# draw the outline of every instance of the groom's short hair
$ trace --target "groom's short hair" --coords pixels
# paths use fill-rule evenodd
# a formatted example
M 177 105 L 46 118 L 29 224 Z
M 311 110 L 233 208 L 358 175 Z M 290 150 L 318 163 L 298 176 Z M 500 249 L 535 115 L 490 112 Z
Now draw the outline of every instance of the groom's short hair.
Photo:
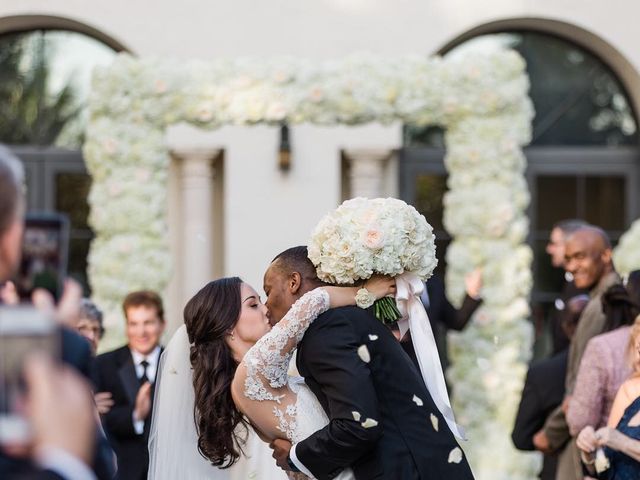
M 295 246 L 297 247 L 292 247 L 280 253 L 272 261 L 272 265 L 276 261 L 275 265 L 278 270 L 284 274 L 289 275 L 294 272 L 300 273 L 304 280 L 321 283 L 317 276 L 315 267 L 308 257 L 308 251 L 306 246 Z

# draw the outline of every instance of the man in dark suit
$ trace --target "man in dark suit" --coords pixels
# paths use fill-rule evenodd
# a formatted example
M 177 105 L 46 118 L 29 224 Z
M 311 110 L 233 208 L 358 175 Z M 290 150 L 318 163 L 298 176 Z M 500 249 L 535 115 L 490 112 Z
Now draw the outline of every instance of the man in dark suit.
M 278 465 L 288 470 L 301 471 L 321 480 L 335 478 L 344 468 L 351 467 L 357 480 L 389 479 L 400 480 L 424 479 L 473 479 L 472 474 L 466 459 L 434 402 L 417 369 L 389 330 L 368 311 L 355 306 L 332 309 L 319 316 L 308 329 L 298 347 L 297 366 L 306 383 L 317 397 L 329 417 L 329 424 L 306 439 L 292 446 L 288 442 L 277 440 L 271 443 Z M 298 297 L 321 284 L 315 274 L 315 269 L 307 257 L 307 247 L 294 247 L 277 256 L 265 274 L 264 283 L 269 313 L 273 321 L 280 320 Z
M 552 353 L 555 354 L 569 347 L 570 341 L 566 334 L 562 325 L 566 316 L 571 315 L 566 312 L 565 305 L 568 299 L 584 293 L 588 293 L 587 290 L 577 288 L 573 281 L 573 275 L 569 272 L 565 270 L 563 273 L 563 279 L 561 286 L 550 313 L 550 322 L 552 338 Z M 577 219 L 566 219 L 555 223 L 552 228 L 545 250 L 550 257 L 552 267 L 564 270 L 565 262 L 565 245 L 568 237 L 581 228 L 587 225 L 587 222 Z
M 426 282 L 421 299 L 427 313 L 438 349 L 441 365 L 445 372 L 449 364 L 447 349 L 447 334 L 449 330 L 461 331 L 466 327 L 472 316 L 482 303 L 480 292 L 482 281 L 482 274 L 480 269 L 476 269 L 468 274 L 465 278 L 465 296 L 461 306 L 458 310 L 451 304 L 446 296 L 444 283 L 439 275 L 434 275 Z M 401 345 L 413 361 L 417 364 L 416 354 L 409 332 L 401 340 Z M 398 338 L 399 332 L 395 326 L 394 333 Z
M 149 461 L 147 444 L 152 412 L 153 388 L 161 351 L 159 343 L 165 328 L 164 311 L 161 299 L 157 293 L 149 291 L 139 291 L 128 294 L 123 303 L 128 344 L 118 349 L 98 356 L 95 363 L 94 383 L 98 392 L 110 392 L 114 403 L 110 411 L 102 416 L 103 425 L 118 459 L 118 480 L 137 480 L 146 479 Z
M 547 359 L 542 360 L 532 365 L 528 371 L 521 399 L 512 434 L 512 441 L 517 449 L 527 451 L 537 450 L 533 438 L 542 428 L 548 416 L 562 403 L 565 392 L 565 381 L 569 347 Z M 588 295 L 579 295 L 567 300 L 566 313 L 563 323 L 564 335 L 571 340 L 581 314 L 589 299 Z M 556 479 L 557 453 L 544 453 L 543 466 L 539 476 L 540 480 L 552 480 Z

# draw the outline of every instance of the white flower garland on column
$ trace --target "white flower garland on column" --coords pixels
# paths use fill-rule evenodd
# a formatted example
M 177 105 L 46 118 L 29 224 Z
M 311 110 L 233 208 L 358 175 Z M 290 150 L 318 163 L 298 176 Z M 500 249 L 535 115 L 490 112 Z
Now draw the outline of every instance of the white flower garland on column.
M 630 229 L 621 237 L 618 245 L 614 250 L 613 258 L 616 269 L 622 275 L 627 275 L 632 271 L 640 269 L 640 218 L 632 224 Z
M 532 344 L 532 325 L 527 319 L 530 313 L 528 299 L 532 284 L 530 265 L 533 253 L 524 242 L 528 231 L 528 222 L 525 213 L 529 198 L 524 172 L 526 160 L 519 146 L 529 142 L 530 122 L 525 116 L 516 115 L 496 118 L 472 118 L 447 129 L 448 152 L 445 160 L 449 173 L 449 190 L 445 197 L 445 227 L 455 238 L 447 252 L 447 287 L 452 299 L 461 301 L 464 294 L 464 275 L 475 266 L 483 267 L 483 303 L 474 320 L 461 334 L 450 334 L 451 366 L 447 374 L 454 389 L 454 410 L 460 423 L 466 427 L 470 438 L 483 439 L 468 451 L 470 461 L 479 479 L 527 480 L 533 478 L 540 466 L 539 455 L 525 455 L 515 450 L 511 441 L 511 434 L 531 351 L 523 346 Z M 466 143 L 465 138 L 474 138 L 473 143 Z
M 119 56 L 111 67 L 95 71 L 84 155 L 93 179 L 90 222 L 96 234 L 89 258 L 89 273 L 96 301 L 107 310 L 109 331 L 121 329 L 120 303 L 126 292 L 143 287 L 163 291 L 169 281 L 171 260 L 168 252 L 166 214 L 168 155 L 163 136 L 166 127 L 181 121 L 209 129 L 228 124 L 238 125 L 311 123 L 321 125 L 401 122 L 420 125 L 441 125 L 447 128 L 447 166 L 450 172 L 450 190 L 444 203 L 447 228 L 455 238 L 449 250 L 448 288 L 452 297 L 461 297 L 463 274 L 477 265 L 484 266 L 484 307 L 468 330 L 453 342 L 451 380 L 455 386 L 456 414 L 466 426 L 471 440 L 465 447 L 478 480 L 534 478 L 537 458 L 515 452 L 510 443 L 510 430 L 522 387 L 531 345 L 531 326 L 527 319 L 531 253 L 524 242 L 528 227 L 524 212 L 529 199 L 523 175 L 525 163 L 521 148 L 529 139 L 532 112 L 523 60 L 516 53 L 507 51 L 485 56 L 475 56 L 457 60 L 414 56 L 386 60 L 369 55 L 356 55 L 338 61 L 319 63 L 296 59 L 269 61 L 246 60 L 187 63 Z

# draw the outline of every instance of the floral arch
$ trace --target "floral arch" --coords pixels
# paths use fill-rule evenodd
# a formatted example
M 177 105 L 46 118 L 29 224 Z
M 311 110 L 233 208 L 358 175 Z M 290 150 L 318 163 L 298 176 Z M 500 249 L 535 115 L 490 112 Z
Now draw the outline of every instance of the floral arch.
M 181 63 L 120 55 L 111 67 L 95 72 L 84 154 L 92 179 L 90 222 L 96 234 L 89 257 L 89 273 L 96 301 L 112 314 L 118 313 L 121 300 L 128 291 L 138 288 L 165 289 L 172 271 L 167 241 L 166 198 L 169 158 L 163 135 L 167 126 L 183 121 L 209 130 L 223 125 L 290 124 L 308 123 L 321 125 L 401 122 L 422 125 L 440 125 L 446 127 L 446 166 L 449 172 L 449 191 L 445 198 L 445 222 L 454 239 L 448 254 L 448 282 L 452 298 L 461 298 L 464 274 L 476 266 L 485 267 L 484 306 L 468 329 L 452 341 L 453 366 L 448 374 L 455 389 L 455 408 L 459 421 L 466 426 L 471 441 L 464 446 L 478 479 L 532 479 L 539 458 L 516 452 L 511 445 L 510 434 L 530 354 L 532 336 L 528 300 L 531 284 L 530 263 L 533 254 L 525 243 L 528 227 L 525 212 L 529 199 L 524 173 L 526 162 L 521 148 L 529 141 L 532 112 L 524 63 L 518 55 L 509 51 L 455 61 L 415 56 L 387 59 L 362 54 L 324 63 L 286 58 L 270 61 L 247 60 Z

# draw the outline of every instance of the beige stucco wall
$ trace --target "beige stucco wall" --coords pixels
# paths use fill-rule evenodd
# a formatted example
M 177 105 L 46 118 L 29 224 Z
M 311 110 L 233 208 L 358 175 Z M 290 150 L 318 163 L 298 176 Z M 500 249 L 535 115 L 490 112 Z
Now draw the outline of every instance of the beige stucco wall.
M 412 53 L 433 54 L 464 33 L 488 24 L 518 17 L 520 25 L 529 25 L 564 33 L 599 52 L 622 76 L 637 104 L 640 94 L 637 72 L 640 68 L 640 51 L 637 47 L 637 20 L 640 16 L 640 3 L 629 0 L 418 0 L 273 0 L 269 1 L 247 0 L 221 1 L 207 0 L 111 0 L 107 2 L 83 0 L 1 0 L 0 5 L 0 32 L 25 23 L 24 19 L 7 18 L 13 16 L 36 15 L 60 17 L 83 24 L 104 34 L 136 55 L 208 59 L 239 56 L 272 57 L 284 54 L 319 59 L 336 58 L 355 51 L 370 51 L 384 56 Z M 323 128 L 304 126 L 292 128 L 293 169 L 285 175 L 277 169 L 278 131 L 272 127 L 224 128 L 216 132 L 203 133 L 187 128 L 170 129 L 168 141 L 171 146 L 206 146 L 223 150 L 224 205 L 211 205 L 212 216 L 218 208 L 224 220 L 224 241 L 216 244 L 216 265 L 210 267 L 212 272 L 239 275 L 260 288 L 263 270 L 273 256 L 283 248 L 304 242 L 317 219 L 341 200 L 341 151 L 345 148 L 398 148 L 402 142 L 400 125 L 384 127 L 374 125 L 360 128 Z M 170 195 L 171 244 L 178 263 L 168 296 L 170 317 L 178 323 L 184 297 L 189 293 L 180 290 L 185 274 L 180 267 L 182 249 L 180 203 L 179 166 L 173 165 Z

